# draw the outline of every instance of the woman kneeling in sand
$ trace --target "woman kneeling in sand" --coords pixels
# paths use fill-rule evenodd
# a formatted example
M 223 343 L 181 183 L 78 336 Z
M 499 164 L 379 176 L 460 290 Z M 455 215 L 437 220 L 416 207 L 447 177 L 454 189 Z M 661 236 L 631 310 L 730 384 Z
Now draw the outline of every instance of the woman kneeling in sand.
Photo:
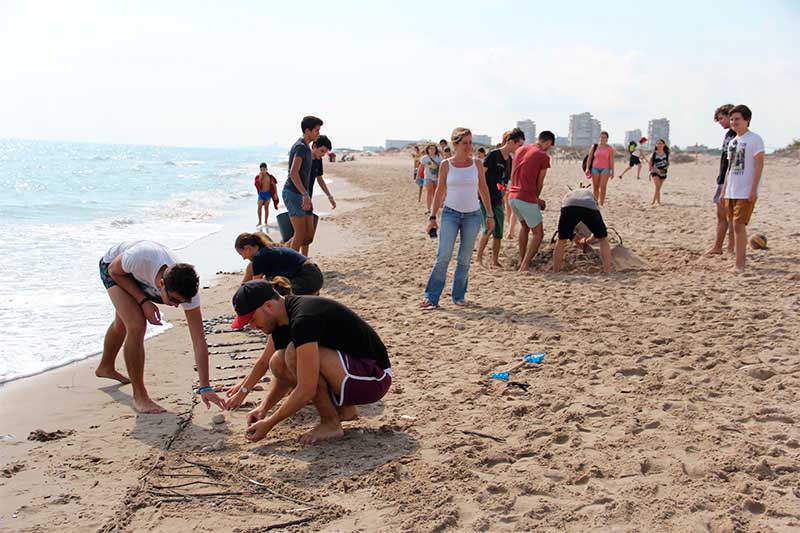
M 251 261 L 246 268 L 242 283 L 246 282 L 258 277 L 274 278 L 278 276 L 288 278 L 292 285 L 293 293 L 300 295 L 317 295 L 324 284 L 324 277 L 318 266 L 308 258 L 300 253 L 288 247 L 281 246 L 274 243 L 263 233 L 241 233 L 235 241 L 235 249 L 243 259 Z

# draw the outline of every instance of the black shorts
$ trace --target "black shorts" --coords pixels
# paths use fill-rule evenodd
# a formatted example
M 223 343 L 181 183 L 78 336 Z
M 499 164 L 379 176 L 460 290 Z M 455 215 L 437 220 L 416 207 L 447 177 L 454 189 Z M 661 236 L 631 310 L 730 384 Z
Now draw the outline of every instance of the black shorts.
M 292 289 L 295 295 L 313 295 L 318 293 L 323 286 L 324 280 L 323 274 L 317 265 L 307 261 L 300 269 L 296 275 L 291 278 Z
M 575 228 L 579 222 L 583 222 L 596 238 L 600 239 L 607 237 L 607 229 L 602 217 L 600 211 L 577 206 L 561 207 L 561 212 L 558 224 L 558 238 L 561 240 L 569 240 L 573 237 Z
M 111 276 L 108 271 L 110 263 L 105 263 L 101 258 L 99 265 L 100 276 L 104 286 L 107 290 L 114 286 L 118 285 Z M 150 290 L 137 280 L 133 280 L 145 294 L 148 300 L 158 304 L 163 304 L 163 301 L 160 295 L 153 295 L 151 290 Z
M 652 174 L 650 176 L 659 178 L 663 180 L 667 179 L 667 174 L 659 174 L 658 172 L 654 171 L 650 173 Z
M 630 156 L 629 167 L 631 167 L 642 164 L 639 158 L 639 157 L 632 155 Z

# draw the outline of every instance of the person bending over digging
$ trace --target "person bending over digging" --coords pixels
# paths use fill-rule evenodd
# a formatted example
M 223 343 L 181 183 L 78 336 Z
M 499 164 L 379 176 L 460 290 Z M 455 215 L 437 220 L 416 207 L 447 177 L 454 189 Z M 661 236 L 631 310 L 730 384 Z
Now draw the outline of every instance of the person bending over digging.
M 312 401 L 320 416 L 319 424 L 299 438 L 301 443 L 308 444 L 344 436 L 341 422 L 358 418 L 357 405 L 371 404 L 381 399 L 389 389 L 393 375 L 386 348 L 376 332 L 358 315 L 342 304 L 330 299 L 314 296 L 280 295 L 267 281 L 255 280 L 241 285 L 232 298 L 237 317 L 231 327 L 237 329 L 249 324 L 270 336 L 261 357 L 240 387 L 240 391 L 226 402 L 228 409 L 235 409 L 269 368 L 274 376 L 267 394 L 259 406 L 248 413 L 246 438 L 251 441 L 260 441 L 280 422 L 290 417 Z M 266 415 L 285 397 L 285 401 L 270 415 Z
M 607 229 L 603 219 L 596 199 L 592 191 L 588 189 L 578 189 L 568 193 L 564 196 L 558 225 L 558 240 L 555 247 L 553 257 L 553 272 L 559 272 L 563 266 L 563 260 L 567 241 L 572 239 L 578 222 L 583 222 L 592 233 L 592 237 L 582 238 L 575 237 L 575 245 L 587 245 L 599 241 L 603 273 L 611 273 L 611 252 L 607 237 Z
M 210 386 L 208 348 L 205 336 L 199 294 L 199 277 L 192 265 L 178 262 L 172 251 L 160 244 L 152 241 L 141 240 L 124 242 L 110 248 L 99 262 L 100 277 L 115 309 L 115 316 L 105 336 L 101 361 L 95 373 L 99 377 L 114 379 L 124 384 L 131 383 L 133 390 L 133 407 L 137 412 L 150 414 L 161 413 L 166 410 L 151 399 L 144 383 L 145 351 L 144 341 L 147 324 L 161 325 L 161 314 L 158 305 L 181 306 L 184 311 L 193 349 L 200 386 L 197 392 L 208 408 L 211 402 L 224 409 L 225 403 Z M 122 347 L 129 378 L 116 371 L 115 360 Z

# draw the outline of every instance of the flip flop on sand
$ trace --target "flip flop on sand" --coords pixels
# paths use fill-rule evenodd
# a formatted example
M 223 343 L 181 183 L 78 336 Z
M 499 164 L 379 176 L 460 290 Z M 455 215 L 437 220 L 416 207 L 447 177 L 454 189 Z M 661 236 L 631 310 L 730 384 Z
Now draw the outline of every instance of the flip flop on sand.
M 439 306 L 432 303 L 426 299 L 423 299 L 420 303 L 419 305 L 422 310 L 432 310 L 437 309 L 440 307 Z
M 455 305 L 458 307 L 462 307 L 462 308 L 467 306 L 467 302 L 465 301 L 461 301 L 457 302 L 454 302 L 454 306 Z

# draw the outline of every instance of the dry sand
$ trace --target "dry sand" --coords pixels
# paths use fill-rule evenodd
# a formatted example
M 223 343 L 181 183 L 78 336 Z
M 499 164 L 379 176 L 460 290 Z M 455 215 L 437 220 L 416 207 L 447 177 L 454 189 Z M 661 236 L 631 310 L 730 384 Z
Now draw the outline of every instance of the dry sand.
M 439 312 L 417 310 L 437 246 L 424 235 L 425 207 L 417 204 L 409 158 L 384 156 L 328 166 L 330 171 L 375 194 L 364 205 L 325 222 L 328 249 L 318 258 L 326 275 L 325 294 L 349 304 L 375 327 L 389 348 L 397 379 L 382 403 L 364 408 L 360 420 L 347 423 L 343 440 L 303 448 L 295 440 L 316 418 L 309 408 L 275 429 L 262 444 L 244 440 L 245 411 L 228 414 L 226 424 L 211 425 L 212 412 L 194 403 L 191 349 L 181 315 L 170 314 L 178 327 L 148 342 L 147 379 L 155 396 L 171 413 L 138 417 L 130 408 L 130 390 L 94 379 L 91 360 L 6 386 L 0 391 L 0 433 L 17 435 L 1 442 L 0 530 L 259 531 L 281 524 L 289 531 L 790 531 L 800 529 L 799 343 L 800 257 L 794 213 L 800 199 L 795 183 L 796 165 L 768 158 L 764 187 L 749 230 L 769 236 L 770 249 L 749 254 L 746 275 L 729 274 L 730 258 L 702 256 L 712 239 L 714 158 L 671 167 L 661 207 L 650 209 L 651 184 L 630 174 L 611 183 L 604 217 L 624 238 L 630 271 L 599 276 L 596 255 L 570 252 L 571 272 L 525 276 L 473 266 L 465 310 L 449 304 L 450 276 Z M 217 379 L 245 374 L 253 359 L 233 360 L 229 353 L 257 356 L 261 335 L 223 332 L 237 278 L 227 277 L 203 295 L 209 335 L 212 351 L 212 374 Z M 560 162 L 551 169 L 545 184 L 545 235 L 553 235 L 561 194 L 581 181 L 575 163 Z M 527 391 L 488 378 L 530 352 L 546 352 L 544 363 L 515 370 L 510 379 L 530 385 Z M 75 431 L 57 440 L 31 443 L 24 438 L 34 429 Z M 501 261 L 510 264 L 516 243 L 504 242 Z M 223 451 L 200 452 L 222 438 Z

